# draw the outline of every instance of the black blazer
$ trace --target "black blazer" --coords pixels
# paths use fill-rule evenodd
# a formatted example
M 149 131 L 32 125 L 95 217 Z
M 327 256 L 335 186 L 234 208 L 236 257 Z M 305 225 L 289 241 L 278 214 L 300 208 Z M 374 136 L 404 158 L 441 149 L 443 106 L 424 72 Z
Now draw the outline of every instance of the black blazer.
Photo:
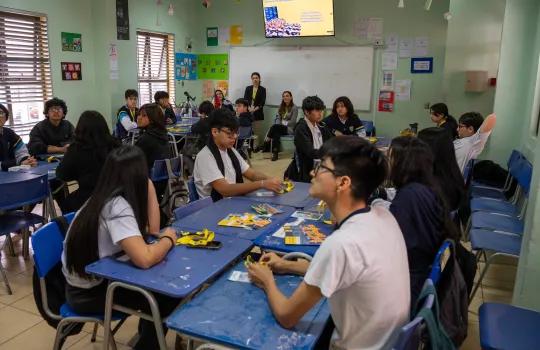
M 244 97 L 248 102 L 250 106 L 252 105 L 260 109 L 254 112 L 253 111 L 254 120 L 263 120 L 264 118 L 263 108 L 265 104 L 266 100 L 266 89 L 261 86 L 258 87 L 254 101 L 252 97 L 253 91 L 253 85 L 251 85 L 246 87 Z
M 285 177 L 295 181 L 304 182 L 310 182 L 311 178 L 310 173 L 314 166 L 314 159 L 319 159 L 319 149 L 314 149 L 313 140 L 313 136 L 311 131 L 304 118 L 302 118 L 296 125 L 294 133 L 295 155 L 293 160 L 287 170 L 286 169 Z M 330 130 L 323 125 L 319 124 L 319 128 L 321 132 L 323 143 L 334 136 Z

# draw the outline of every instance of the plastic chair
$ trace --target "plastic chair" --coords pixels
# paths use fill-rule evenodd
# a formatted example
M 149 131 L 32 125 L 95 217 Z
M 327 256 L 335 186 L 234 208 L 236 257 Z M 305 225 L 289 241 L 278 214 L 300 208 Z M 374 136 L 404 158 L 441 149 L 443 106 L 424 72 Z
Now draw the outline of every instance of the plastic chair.
M 169 179 L 169 175 L 167 170 L 166 160 L 156 160 L 151 170 L 150 178 L 154 182 L 164 181 Z M 170 159 L 171 166 L 173 174 L 179 177 L 183 176 L 183 164 L 182 157 L 176 157 Z
M 210 197 L 206 197 L 208 198 L 200 199 L 196 200 L 182 207 L 180 207 L 174 210 L 174 215 L 176 220 L 179 220 L 203 208 L 212 204 L 212 198 Z
M 238 130 L 238 136 L 236 142 L 236 149 L 242 151 L 246 157 L 246 161 L 250 164 L 251 152 L 253 142 L 257 139 L 257 136 L 253 134 L 253 126 L 240 126 Z
M 173 134 L 169 132 L 167 133 L 168 137 L 168 141 L 170 149 L 170 154 L 175 158 L 179 156 L 178 146 L 177 144 L 177 140 L 174 134 Z M 179 139 L 178 142 L 180 141 Z
M 519 159 L 525 158 L 523 154 L 519 151 L 513 149 L 507 161 L 507 166 L 508 174 L 504 185 L 501 187 L 492 186 L 484 185 L 480 183 L 476 182 L 475 182 L 473 178 L 472 185 L 475 187 L 480 188 L 495 189 L 499 189 L 497 190 L 503 189 L 506 191 L 510 188 L 511 182 L 512 177 L 510 173 L 510 170 L 515 162 L 521 160 Z
M 193 177 L 190 177 L 188 181 L 189 200 L 191 203 L 200 199 Z
M 104 314 L 78 314 L 66 303 L 61 306 L 59 315 L 52 312 L 47 303 L 47 291 L 45 278 L 51 269 L 61 262 L 64 238 L 56 222 L 50 222 L 39 229 L 32 237 L 32 244 L 34 252 L 33 258 L 35 267 L 39 278 L 40 286 L 40 291 L 43 302 L 43 307 L 46 314 L 50 317 L 60 321 L 58 325 L 53 349 L 59 349 L 62 339 L 69 334 L 70 328 L 63 329 L 71 323 L 85 323 L 90 322 L 103 325 L 104 318 Z M 120 321 L 113 331 L 113 335 L 122 324 L 126 316 L 124 314 L 116 313 L 113 319 Z M 116 350 L 116 344 L 111 336 L 111 344 Z M 73 218 L 74 214 L 65 217 L 70 222 Z M 95 327 L 92 339 L 95 340 L 95 333 L 97 329 Z
M 540 320 L 540 313 L 535 311 L 514 306 L 496 303 L 483 303 L 479 310 L 479 332 L 481 348 L 485 350 L 506 349 L 521 350 L 535 349 L 540 343 L 540 334 L 539 330 Z
M 373 136 L 375 133 L 375 127 L 373 121 L 367 120 L 361 120 L 362 123 L 366 132 L 366 135 L 369 136 Z
M 516 172 L 518 172 L 523 164 L 526 164 L 527 160 L 520 151 L 513 150 L 509 158 L 507 163 L 508 173 L 504 186 L 501 188 L 482 185 L 477 183 L 473 182 L 471 190 L 471 197 L 482 197 L 495 198 L 503 200 L 506 200 L 505 194 L 510 188 L 514 178 L 516 177 Z
M 451 243 L 449 240 L 445 240 L 439 249 L 435 257 L 431 270 L 429 277 L 429 279 L 434 283 L 432 284 L 437 285 L 442 271 L 444 254 L 445 253 L 447 249 L 449 249 Z

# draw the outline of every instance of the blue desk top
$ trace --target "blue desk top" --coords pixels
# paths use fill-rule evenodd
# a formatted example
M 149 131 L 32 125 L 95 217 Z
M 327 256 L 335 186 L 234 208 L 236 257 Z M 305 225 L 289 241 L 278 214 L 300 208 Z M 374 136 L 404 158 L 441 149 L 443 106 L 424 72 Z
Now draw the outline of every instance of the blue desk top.
M 48 176 L 48 180 L 54 180 L 56 177 L 56 168 L 58 167 L 59 163 L 60 162 L 55 162 L 49 163 L 45 161 L 38 161 L 38 165 L 29 169 L 20 171 L 25 172 L 33 174 L 42 175 L 47 174 Z
M 309 349 L 313 348 L 324 328 L 330 314 L 327 302 L 324 298 L 304 316 L 296 327 L 290 330 L 282 328 L 273 317 L 265 292 L 251 283 L 235 282 L 227 280 L 232 270 L 246 271 L 243 263 L 239 263 L 230 270 L 226 272 L 211 286 L 192 300 L 171 314 L 166 321 L 168 327 L 184 334 L 237 348 L 248 349 Z M 277 286 L 285 295 L 290 296 L 302 281 L 302 277 L 287 275 L 276 275 Z
M 183 298 L 191 294 L 204 283 L 217 275 L 252 247 L 252 242 L 245 240 L 216 234 L 215 239 L 222 242 L 222 248 L 217 250 L 197 249 L 178 246 L 171 250 L 163 261 L 149 269 L 144 270 L 136 267 L 130 262 L 123 262 L 111 257 L 104 258 L 86 267 L 86 272 L 113 281 L 119 281 L 140 287 L 176 298 Z
M 310 205 L 315 201 L 315 203 L 319 201 L 309 196 L 309 191 L 310 183 L 305 183 L 295 182 L 293 191 L 287 193 L 281 194 L 273 194 L 269 196 L 262 196 L 261 194 L 265 194 L 269 192 L 268 190 L 258 190 L 248 194 L 243 197 L 251 200 L 273 204 L 281 205 L 285 205 L 297 208 L 303 208 Z
M 40 175 L 19 171 L 16 172 L 0 171 L 0 185 L 10 185 L 19 182 L 32 179 L 37 177 Z
M 248 212 L 254 213 L 251 205 L 260 203 L 255 201 L 240 197 L 234 197 L 223 199 L 197 211 L 194 213 L 174 222 L 172 225 L 176 230 L 198 230 L 206 228 L 220 234 L 251 240 L 254 240 L 261 235 L 272 232 L 279 228 L 296 209 L 286 206 L 277 206 L 284 212 L 271 217 L 272 223 L 264 227 L 258 229 L 252 230 L 241 228 L 219 226 L 218 222 L 229 214 L 234 213 L 242 214 Z

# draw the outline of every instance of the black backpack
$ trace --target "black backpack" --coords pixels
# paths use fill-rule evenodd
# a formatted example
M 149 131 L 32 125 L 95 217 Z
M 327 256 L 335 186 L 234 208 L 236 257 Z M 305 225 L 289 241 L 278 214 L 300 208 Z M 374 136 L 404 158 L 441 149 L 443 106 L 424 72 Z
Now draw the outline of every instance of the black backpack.
M 458 349 L 467 336 L 468 322 L 468 289 L 456 256 L 456 244 L 451 240 L 450 249 L 451 254 L 443 270 L 437 287 L 437 291 L 440 308 L 440 315 L 441 323 L 456 347 Z
M 60 314 L 60 308 L 66 301 L 65 291 L 66 287 L 66 281 L 62 271 L 62 263 L 58 262 L 48 273 L 45 277 L 47 294 L 47 302 L 50 310 L 55 314 Z M 40 290 L 40 280 L 35 266 L 34 268 L 32 279 L 34 300 L 39 312 L 43 318 L 49 325 L 55 329 L 58 327 L 59 320 L 54 319 L 45 313 L 43 306 L 43 302 Z M 60 216 L 51 220 L 57 223 L 64 238 L 65 238 L 69 225 L 63 216 Z M 80 333 L 84 325 L 82 322 L 73 326 L 68 335 L 74 335 Z

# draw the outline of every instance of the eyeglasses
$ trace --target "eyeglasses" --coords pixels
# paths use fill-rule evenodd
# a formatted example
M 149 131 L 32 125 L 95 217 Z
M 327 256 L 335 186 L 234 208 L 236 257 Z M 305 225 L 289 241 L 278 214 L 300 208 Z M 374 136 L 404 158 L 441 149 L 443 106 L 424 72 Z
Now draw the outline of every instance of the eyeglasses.
M 63 112 L 63 108 L 59 106 L 54 106 L 56 107 L 51 107 L 50 106 L 49 111 L 54 112 Z
M 237 131 L 231 131 L 227 129 L 219 129 L 219 131 L 225 133 L 228 137 L 233 138 L 238 136 L 239 134 L 239 132 Z
M 461 128 L 466 128 L 469 126 L 462 124 L 458 124 L 458 129 Z
M 313 174 L 315 177 L 319 173 L 320 169 L 323 169 L 330 173 L 334 176 L 340 176 L 335 170 L 328 167 L 322 164 L 323 163 L 319 160 L 320 161 L 316 161 L 314 165 Z

